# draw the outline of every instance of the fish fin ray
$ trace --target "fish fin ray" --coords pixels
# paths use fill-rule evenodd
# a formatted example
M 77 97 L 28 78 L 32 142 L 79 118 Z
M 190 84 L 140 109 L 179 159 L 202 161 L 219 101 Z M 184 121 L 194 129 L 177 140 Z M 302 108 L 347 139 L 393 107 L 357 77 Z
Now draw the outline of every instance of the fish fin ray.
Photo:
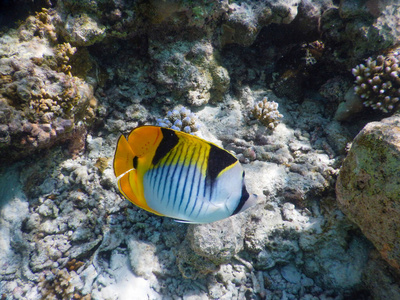
M 117 178 L 121 176 L 125 173 L 134 168 L 133 164 L 133 160 L 135 156 L 134 152 L 133 152 L 131 147 L 125 137 L 125 136 L 121 135 L 119 138 L 116 149 L 114 157 L 113 165 L 114 169 L 114 173 Z

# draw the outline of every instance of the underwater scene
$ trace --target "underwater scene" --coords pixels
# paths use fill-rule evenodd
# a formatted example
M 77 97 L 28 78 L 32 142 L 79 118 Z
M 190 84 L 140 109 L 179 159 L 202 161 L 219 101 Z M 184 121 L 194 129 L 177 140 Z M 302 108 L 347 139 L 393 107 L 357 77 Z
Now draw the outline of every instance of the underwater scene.
M 400 2 L 395 0 L 86 0 L 2 0 L 0 4 L 0 300 L 24 299 L 85 300 L 231 300 L 363 300 L 400 299 Z

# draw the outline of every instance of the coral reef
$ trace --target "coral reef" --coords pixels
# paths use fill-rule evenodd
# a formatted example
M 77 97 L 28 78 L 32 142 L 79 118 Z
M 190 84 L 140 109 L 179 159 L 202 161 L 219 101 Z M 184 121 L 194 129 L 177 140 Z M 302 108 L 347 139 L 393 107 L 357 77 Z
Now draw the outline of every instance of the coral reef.
M 176 130 L 182 131 L 188 133 L 193 133 L 199 130 L 200 126 L 197 119 L 196 115 L 190 111 L 190 109 L 183 107 L 173 109 L 172 111 L 168 111 L 166 117 L 163 119 L 157 119 L 156 125 L 158 126 L 170 128 Z
M 337 175 L 353 138 L 371 118 L 378 118 L 381 114 L 357 114 L 362 104 L 354 90 L 348 68 L 373 55 L 398 56 L 392 48 L 399 39 L 399 6 L 395 0 L 360 1 L 348 0 L 252 0 L 230 1 L 153 0 L 149 1 L 107 0 L 33 1 L 9 0 L 5 12 L 20 4 L 25 15 L 16 17 L 0 16 L 1 31 L 0 48 L 0 299 L 122 299 L 133 295 L 138 299 L 352 299 L 366 298 L 393 299 L 399 294 L 396 243 L 396 204 L 382 199 L 366 204 L 354 213 L 340 204 L 349 218 L 339 210 L 335 192 Z M 115 146 L 119 136 L 142 124 L 154 124 L 155 116 L 171 110 L 158 124 L 197 134 L 235 154 L 243 164 L 248 190 L 259 195 L 257 205 L 244 213 L 213 224 L 181 224 L 136 208 L 119 193 L 112 167 Z M 399 123 L 385 121 L 381 136 L 361 145 L 387 156 L 371 163 L 373 179 L 399 178 L 389 165 L 397 156 L 385 129 L 397 130 Z M 346 191 L 379 193 L 396 186 L 395 180 L 368 186 L 363 176 Z M 381 252 L 376 251 L 362 232 L 377 225 L 350 222 L 353 216 L 371 222 L 386 214 L 391 223 L 382 220 L 379 234 L 366 234 Z M 358 146 L 356 141 L 343 165 L 339 178 L 361 168 L 348 167 Z M 251 108 L 260 120 L 249 121 Z M 69 147 L 54 145 L 69 140 Z M 41 3 L 50 9 L 41 9 Z
M 361 64 L 352 69 L 352 73 L 356 77 L 354 90 L 362 99 L 365 106 L 380 110 L 386 113 L 392 112 L 398 108 L 400 97 L 400 50 L 395 50 L 386 56 L 380 55 L 374 60 L 370 57 L 365 62 L 365 64 Z
M 280 121 L 283 117 L 283 115 L 279 113 L 278 108 L 279 104 L 274 101 L 268 101 L 268 100 L 267 96 L 261 101 L 255 103 L 253 108 L 252 108 L 251 112 L 254 118 L 258 119 L 261 123 L 270 129 L 274 129 L 279 123 Z
M 50 46 L 47 38 L 35 37 L 36 27 L 28 26 L 29 21 L 21 26 L 20 30 L 8 35 L 4 35 L 0 40 L 0 50 L 4 53 L 0 61 L 0 128 L 1 143 L 0 148 L 2 153 L 12 149 L 7 156 L 9 160 L 25 156 L 34 150 L 49 147 L 57 142 L 64 141 L 75 136 L 75 132 L 85 132 L 78 127 L 85 127 L 93 122 L 97 102 L 94 96 L 93 87 L 80 78 L 71 75 L 71 66 L 69 62 L 77 49 L 66 43 Z M 43 19 L 47 16 L 46 11 L 38 14 L 34 20 Z M 25 41 L 28 27 L 32 36 L 30 40 Z M 23 33 L 23 42 L 18 41 Z M 6 157 L 2 154 L 1 158 Z

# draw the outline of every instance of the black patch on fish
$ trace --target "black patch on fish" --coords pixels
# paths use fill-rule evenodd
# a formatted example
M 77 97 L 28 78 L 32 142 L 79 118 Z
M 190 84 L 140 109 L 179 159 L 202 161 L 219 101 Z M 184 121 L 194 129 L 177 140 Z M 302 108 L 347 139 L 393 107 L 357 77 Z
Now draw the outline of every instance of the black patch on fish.
M 156 151 L 151 164 L 155 165 L 165 156 L 178 144 L 179 139 L 177 135 L 176 135 L 174 131 L 166 128 L 160 128 L 163 135 L 163 138 L 160 143 Z
M 242 194 L 241 198 L 237 207 L 232 214 L 233 215 L 237 214 L 242 208 L 246 202 L 249 198 L 250 196 L 244 184 L 242 186 Z M 244 176 L 244 171 L 243 173 L 243 178 Z
M 133 168 L 136 169 L 137 169 L 138 165 L 138 158 L 136 155 L 133 159 Z
M 232 155 L 226 151 L 212 144 L 210 144 L 211 148 L 210 149 L 208 161 L 208 165 L 207 170 L 206 179 L 212 183 L 213 183 L 221 171 L 233 164 L 237 162 L 237 159 Z

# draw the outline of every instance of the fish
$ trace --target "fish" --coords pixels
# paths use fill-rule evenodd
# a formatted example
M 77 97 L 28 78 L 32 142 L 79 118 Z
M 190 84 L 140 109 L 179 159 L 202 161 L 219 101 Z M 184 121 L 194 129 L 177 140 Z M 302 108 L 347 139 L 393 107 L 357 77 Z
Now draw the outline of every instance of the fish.
M 145 125 L 134 128 L 127 137 L 121 135 L 118 140 L 113 161 L 114 173 L 117 179 L 119 190 L 125 198 L 137 206 L 156 215 L 172 218 L 177 222 L 190 223 L 209 223 L 224 219 L 241 212 L 256 204 L 258 195 L 248 193 L 244 181 L 245 173 L 239 161 L 234 155 L 212 143 L 190 134 L 172 129 L 156 126 Z

